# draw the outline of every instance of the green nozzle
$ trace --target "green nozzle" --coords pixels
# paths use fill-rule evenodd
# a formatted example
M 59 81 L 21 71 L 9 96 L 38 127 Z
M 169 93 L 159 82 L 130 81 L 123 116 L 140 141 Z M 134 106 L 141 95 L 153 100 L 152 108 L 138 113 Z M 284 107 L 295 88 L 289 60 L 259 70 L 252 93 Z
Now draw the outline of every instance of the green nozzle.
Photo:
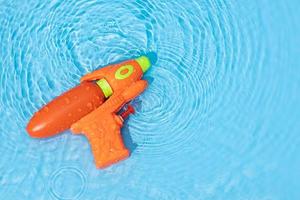
M 156 63 L 157 59 L 157 54 L 153 52 L 150 52 L 143 56 L 138 57 L 140 58 L 135 59 L 139 64 L 141 67 L 144 74 L 150 67 Z
M 150 59 L 146 56 L 142 56 L 138 57 L 137 59 L 134 59 L 138 62 L 142 69 L 143 73 L 144 73 L 150 68 L 151 64 Z

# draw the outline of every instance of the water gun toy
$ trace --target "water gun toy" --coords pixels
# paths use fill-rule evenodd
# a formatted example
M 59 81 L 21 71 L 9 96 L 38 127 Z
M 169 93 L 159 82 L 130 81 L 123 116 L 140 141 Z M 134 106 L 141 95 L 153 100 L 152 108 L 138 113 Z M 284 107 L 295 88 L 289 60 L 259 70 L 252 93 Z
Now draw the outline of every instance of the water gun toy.
M 143 75 L 156 60 L 155 53 L 149 53 L 148 55 L 125 61 L 117 64 L 113 64 L 94 71 L 83 76 L 80 81 L 81 83 L 68 91 L 57 97 L 34 114 L 27 126 L 27 131 L 32 138 L 44 138 L 56 135 L 68 129 L 74 134 L 84 134 L 90 142 L 92 152 L 94 156 L 95 163 L 98 168 L 103 168 L 115 163 L 128 157 L 130 153 L 124 144 L 121 135 L 121 130 L 124 119 L 134 112 L 134 108 L 128 103 L 144 91 L 148 85 L 146 80 L 142 80 Z M 123 107 L 127 108 L 121 113 L 119 113 Z

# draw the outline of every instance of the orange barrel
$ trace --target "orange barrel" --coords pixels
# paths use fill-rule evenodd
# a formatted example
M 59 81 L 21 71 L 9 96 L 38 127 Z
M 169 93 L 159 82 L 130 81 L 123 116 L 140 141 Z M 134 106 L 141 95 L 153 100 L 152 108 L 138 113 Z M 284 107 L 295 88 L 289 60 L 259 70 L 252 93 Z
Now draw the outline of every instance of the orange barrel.
M 96 83 L 92 82 L 84 82 L 64 93 L 56 98 L 34 114 L 27 126 L 27 130 L 30 136 L 37 138 L 49 137 L 57 134 L 70 128 L 73 123 L 74 123 L 101 105 L 105 101 L 105 97 L 100 87 Z

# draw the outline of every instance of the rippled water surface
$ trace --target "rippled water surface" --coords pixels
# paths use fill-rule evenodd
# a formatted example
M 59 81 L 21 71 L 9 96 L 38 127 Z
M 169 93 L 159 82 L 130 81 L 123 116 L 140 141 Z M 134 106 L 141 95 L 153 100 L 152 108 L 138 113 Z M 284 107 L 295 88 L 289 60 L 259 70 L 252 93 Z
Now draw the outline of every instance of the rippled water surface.
M 240 0 L 138 0 L 134 1 L 68 0 L 0 0 L 0 195 L 0 199 L 11 200 L 28 199 L 35 200 L 78 199 L 82 200 L 181 199 L 201 200 L 206 199 L 274 200 L 300 200 L 300 47 L 300 2 L 296 0 Z M 129 119 L 122 131 L 127 145 L 132 151 L 131 157 L 125 161 L 104 170 L 95 169 L 88 142 L 85 137 L 71 135 L 69 131 L 51 139 L 37 140 L 31 139 L 25 131 L 25 127 L 32 114 L 51 99 L 77 84 L 82 75 L 109 63 L 134 57 L 152 51 L 157 52 L 158 60 L 144 78 L 151 82 L 148 90 L 139 97 L 137 113 Z

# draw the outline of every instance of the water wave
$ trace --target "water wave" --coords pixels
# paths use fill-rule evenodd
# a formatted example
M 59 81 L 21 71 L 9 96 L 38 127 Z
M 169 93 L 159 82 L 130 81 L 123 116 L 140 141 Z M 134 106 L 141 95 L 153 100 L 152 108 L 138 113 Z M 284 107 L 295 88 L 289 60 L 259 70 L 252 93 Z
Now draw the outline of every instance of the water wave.
M 298 16 L 293 5 L 279 1 L 270 3 L 257 1 L 241 2 L 217 0 L 207 1 L 165 1 L 147 0 L 125 1 L 80 0 L 76 1 L 0 1 L 0 111 L 1 115 L 0 132 L 0 172 L 5 171 L 0 177 L 0 184 L 15 184 L 26 191 L 19 195 L 24 199 L 32 199 L 29 188 L 33 185 L 42 197 L 50 195 L 55 198 L 114 199 L 130 199 L 134 198 L 163 199 L 205 199 L 218 198 L 225 193 L 230 200 L 245 192 L 238 188 L 249 187 L 256 198 L 273 198 L 264 185 L 260 192 L 252 184 L 261 177 L 272 180 L 267 172 L 279 169 L 279 159 L 283 157 L 290 161 L 299 152 L 298 121 L 299 86 L 298 51 L 293 44 L 299 44 L 298 35 L 291 30 L 296 28 Z M 137 146 L 128 160 L 103 171 L 96 171 L 87 141 L 82 137 L 76 137 L 67 132 L 51 139 L 38 141 L 28 137 L 25 127 L 31 115 L 51 99 L 77 84 L 82 75 L 110 63 L 138 56 L 153 51 L 157 53 L 158 61 L 144 77 L 151 82 L 148 89 L 139 97 L 140 106 L 135 115 L 128 120 L 126 126 L 128 134 Z M 82 186 L 64 191 L 52 181 L 70 168 L 71 175 L 79 180 Z M 0 197 L 15 194 L 7 187 L 0 193 Z M 103 196 L 95 197 L 101 189 Z M 31 171 L 27 176 L 23 171 Z M 117 187 L 112 192 L 111 187 Z

